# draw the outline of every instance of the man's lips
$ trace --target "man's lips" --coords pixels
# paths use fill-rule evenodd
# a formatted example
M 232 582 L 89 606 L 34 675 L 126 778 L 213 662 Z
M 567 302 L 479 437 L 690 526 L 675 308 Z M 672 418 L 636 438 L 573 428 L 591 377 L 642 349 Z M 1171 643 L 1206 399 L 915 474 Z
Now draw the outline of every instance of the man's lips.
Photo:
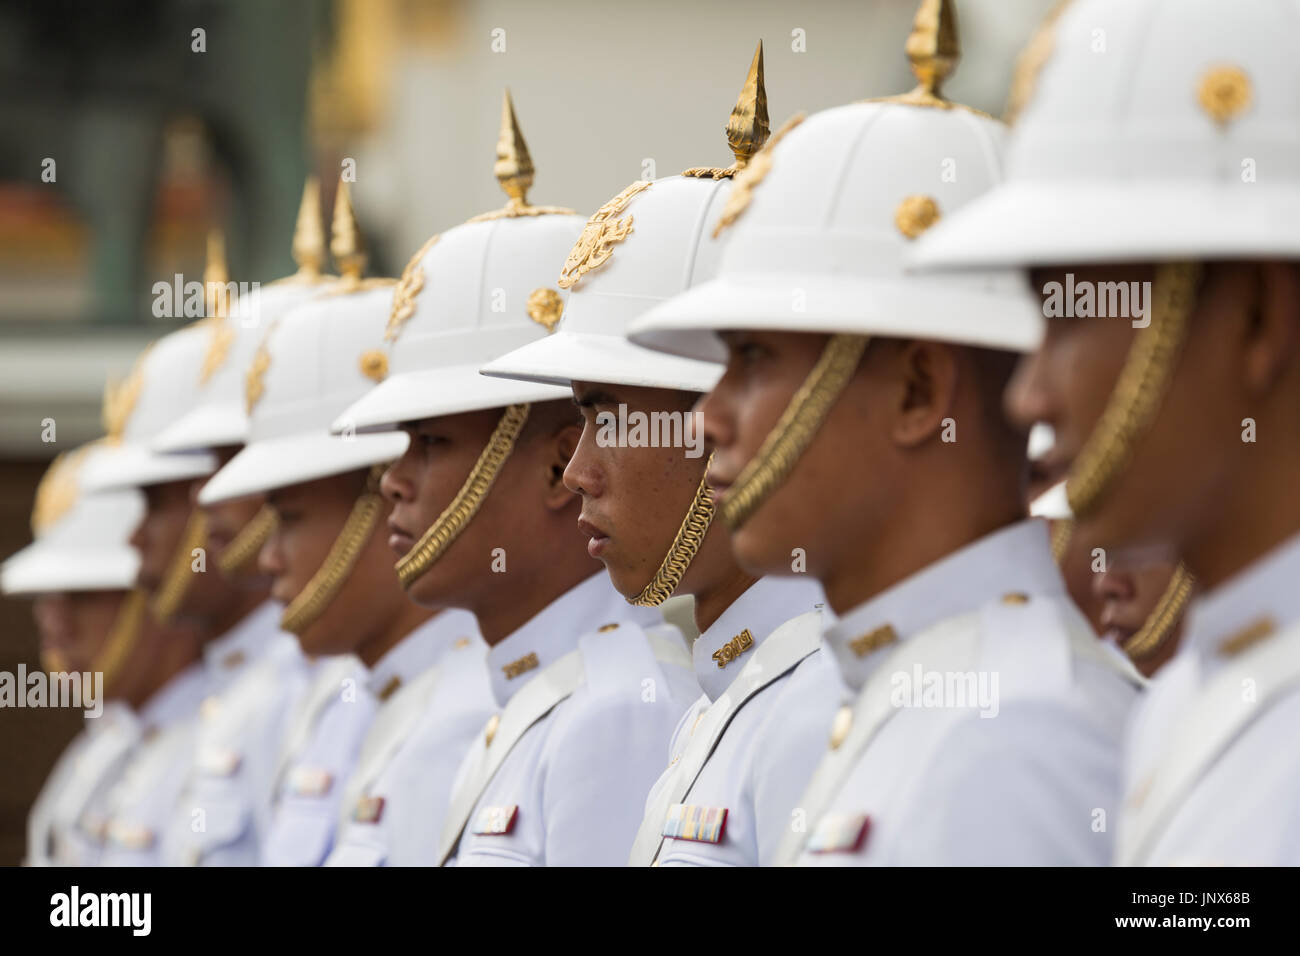
M 388 545 L 400 557 L 406 555 L 414 545 L 416 537 L 391 518 L 387 522 L 389 532 Z
M 591 557 L 596 558 L 603 552 L 609 540 L 609 536 L 602 528 L 585 518 L 580 517 L 578 523 L 579 532 L 588 537 L 588 552 Z
M 731 485 L 734 479 L 730 476 L 725 476 L 711 469 L 706 476 L 707 483 L 712 492 L 712 497 L 714 501 L 715 505 L 719 503 Z

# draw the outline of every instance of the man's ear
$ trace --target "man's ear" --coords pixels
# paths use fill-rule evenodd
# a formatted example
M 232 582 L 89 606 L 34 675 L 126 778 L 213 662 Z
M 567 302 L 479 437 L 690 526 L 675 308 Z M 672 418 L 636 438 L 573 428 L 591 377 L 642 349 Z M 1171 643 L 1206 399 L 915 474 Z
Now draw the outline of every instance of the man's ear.
M 1297 366 L 1297 353 L 1300 349 L 1300 265 L 1287 262 L 1265 262 L 1258 265 L 1254 309 L 1245 354 L 1244 380 L 1249 390 L 1256 395 L 1270 390 L 1281 376 Z
M 582 434 L 582 423 L 562 425 L 551 437 L 547 444 L 548 453 L 545 502 L 547 507 L 553 510 L 563 509 L 576 498 L 565 486 L 563 482 L 564 471 L 577 448 Z
M 897 406 L 893 411 L 892 439 L 902 447 L 916 447 L 927 441 L 943 427 L 944 419 L 950 416 L 954 405 L 958 378 L 958 362 L 956 348 L 942 343 L 920 340 L 911 340 L 901 344 L 896 356 L 898 381 Z

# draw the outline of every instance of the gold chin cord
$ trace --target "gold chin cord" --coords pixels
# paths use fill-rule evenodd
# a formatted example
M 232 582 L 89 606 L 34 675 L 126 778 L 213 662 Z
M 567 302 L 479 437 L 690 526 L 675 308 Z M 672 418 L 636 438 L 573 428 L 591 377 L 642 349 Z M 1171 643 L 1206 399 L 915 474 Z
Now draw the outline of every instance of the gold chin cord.
M 712 522 L 715 509 L 711 489 L 707 483 L 707 473 L 714 456 L 710 454 L 694 498 L 680 527 L 663 560 L 651 580 L 641 592 L 628 601 L 635 606 L 656 607 L 664 603 L 676 590 L 699 549 Z
M 837 334 L 831 337 L 818 361 L 797 391 L 752 460 L 743 468 L 736 481 L 724 496 L 720 506 L 723 519 L 731 531 L 739 529 L 788 476 L 812 440 L 833 405 L 854 374 L 869 341 L 865 335 Z
M 1091 513 L 1127 467 L 1137 445 L 1151 425 L 1173 377 L 1186 336 L 1203 269 L 1201 263 L 1181 262 L 1158 265 L 1153 285 L 1149 325 L 1138 331 L 1107 405 L 1074 464 L 1065 488 L 1072 513 L 1077 517 Z M 1180 562 L 1163 595 L 1141 628 L 1122 647 L 1134 661 L 1149 657 L 1161 649 L 1175 631 L 1195 586 L 1194 575 Z M 1053 536 L 1053 550 L 1059 560 L 1065 553 L 1074 522 L 1062 522 Z
M 516 404 L 506 408 L 468 477 L 452 501 L 406 555 L 397 562 L 395 569 L 403 587 L 408 588 L 438 560 L 462 532 L 480 508 L 505 462 L 513 451 L 517 439 L 528 417 L 530 405 Z
M 110 689 L 114 688 L 128 661 L 130 655 L 136 646 L 142 631 L 147 605 L 147 598 L 143 591 L 135 589 L 127 594 L 101 650 L 91 664 L 91 671 L 103 673 L 104 688 Z
M 1141 627 L 1121 647 L 1133 661 L 1140 661 L 1152 656 L 1162 648 L 1177 628 L 1195 587 L 1195 578 L 1180 561 L 1158 603 Z
M 194 551 L 205 547 L 207 534 L 206 515 L 198 508 L 192 511 L 177 549 L 165 573 L 161 584 L 153 597 L 152 610 L 155 618 L 161 623 L 167 623 L 174 617 L 180 608 L 197 572 L 193 570 Z
M 53 649 L 42 649 L 39 656 L 42 669 L 52 675 L 68 672 L 68 661 L 63 652 Z
M 269 505 L 263 505 L 252 519 L 240 530 L 223 551 L 218 560 L 219 569 L 223 576 L 230 578 L 242 577 L 254 571 L 257 555 L 276 527 L 277 519 L 275 511 Z
M 300 592 L 285 609 L 280 622 L 282 629 L 300 637 L 323 613 L 336 596 L 355 566 L 365 545 L 373 533 L 383 509 L 383 498 L 379 490 L 379 482 L 385 466 L 376 464 L 370 471 L 365 488 L 354 504 L 344 525 L 321 566 Z

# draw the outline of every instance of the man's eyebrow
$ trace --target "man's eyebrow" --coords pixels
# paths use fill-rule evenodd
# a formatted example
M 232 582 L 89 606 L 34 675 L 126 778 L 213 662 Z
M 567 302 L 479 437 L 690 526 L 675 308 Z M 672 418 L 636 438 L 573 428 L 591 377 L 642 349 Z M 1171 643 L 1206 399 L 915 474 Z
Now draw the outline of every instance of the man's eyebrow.
M 597 404 L 610 404 L 614 403 L 614 397 L 609 392 L 596 388 L 597 389 L 584 390 L 580 397 L 576 392 L 573 397 L 574 404 L 579 407 L 585 407 Z

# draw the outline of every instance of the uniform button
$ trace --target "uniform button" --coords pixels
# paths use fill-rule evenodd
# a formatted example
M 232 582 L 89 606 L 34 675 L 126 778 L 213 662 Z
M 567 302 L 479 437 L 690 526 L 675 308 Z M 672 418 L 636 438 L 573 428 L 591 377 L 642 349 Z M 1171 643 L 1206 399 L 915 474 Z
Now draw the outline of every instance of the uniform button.
M 1001 602 L 1006 605 L 1023 605 L 1028 603 L 1030 599 L 1028 595 L 1022 592 L 1010 592 L 1005 594 L 1001 598 Z
M 852 726 L 853 720 L 853 709 L 845 704 L 836 714 L 832 724 L 829 744 L 831 751 L 839 748 L 846 738 Z
M 615 630 L 619 627 L 619 623 L 607 623 L 597 628 L 598 633 L 606 633 Z

